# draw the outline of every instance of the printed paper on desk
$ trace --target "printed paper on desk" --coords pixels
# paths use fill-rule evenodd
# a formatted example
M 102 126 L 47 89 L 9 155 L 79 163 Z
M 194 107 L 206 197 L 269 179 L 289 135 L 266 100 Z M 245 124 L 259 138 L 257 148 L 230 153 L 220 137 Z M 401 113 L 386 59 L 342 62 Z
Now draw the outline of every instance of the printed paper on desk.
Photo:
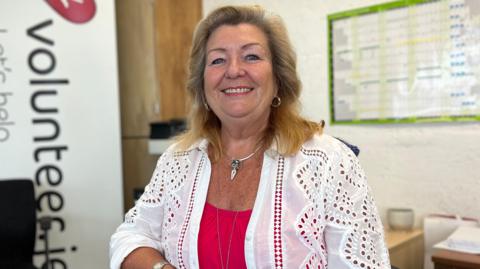
M 447 239 L 458 227 L 463 226 L 475 227 L 478 226 L 479 222 L 477 219 L 462 217 L 454 215 L 436 214 L 429 214 L 424 220 L 424 230 L 425 250 L 424 265 L 424 269 L 433 269 L 434 265 L 431 260 L 434 250 L 434 246 L 439 243 Z M 441 248 L 448 248 L 448 246 L 444 246 L 446 247 Z
M 468 227 L 462 226 L 455 230 L 446 240 L 439 243 L 434 246 L 436 248 L 448 249 L 449 250 L 469 253 L 474 254 L 480 254 L 480 227 Z

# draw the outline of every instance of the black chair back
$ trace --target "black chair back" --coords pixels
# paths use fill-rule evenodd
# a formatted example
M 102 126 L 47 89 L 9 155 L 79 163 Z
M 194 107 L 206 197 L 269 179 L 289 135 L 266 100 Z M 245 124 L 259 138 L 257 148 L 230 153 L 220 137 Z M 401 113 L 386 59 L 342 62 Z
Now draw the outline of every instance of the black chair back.
M 0 268 L 34 268 L 32 262 L 36 233 L 36 206 L 33 182 L 28 179 L 14 179 L 12 180 L 0 180 Z

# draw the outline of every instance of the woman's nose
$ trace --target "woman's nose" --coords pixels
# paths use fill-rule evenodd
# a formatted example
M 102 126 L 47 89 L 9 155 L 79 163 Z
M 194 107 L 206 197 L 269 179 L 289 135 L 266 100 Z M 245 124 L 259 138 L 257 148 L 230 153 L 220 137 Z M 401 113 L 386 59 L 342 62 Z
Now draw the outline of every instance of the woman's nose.
M 245 75 L 245 71 L 244 66 L 241 61 L 236 59 L 232 59 L 229 63 L 227 67 L 227 69 L 225 75 L 228 78 L 234 78 L 239 77 Z

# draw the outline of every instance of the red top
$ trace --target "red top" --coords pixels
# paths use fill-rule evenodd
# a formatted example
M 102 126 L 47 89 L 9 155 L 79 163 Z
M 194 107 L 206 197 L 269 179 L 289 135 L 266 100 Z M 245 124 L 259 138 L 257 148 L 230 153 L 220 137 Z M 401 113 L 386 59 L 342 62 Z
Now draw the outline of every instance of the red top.
M 244 249 L 244 244 L 246 231 L 252 210 L 240 211 L 233 211 L 217 208 L 206 202 L 204 209 L 200 225 L 200 229 L 198 239 L 198 250 L 199 264 L 200 268 L 217 269 L 240 269 L 246 268 Z M 219 245 L 221 245 L 222 260 L 220 257 Z M 221 264 L 223 258 L 223 268 Z M 218 213 L 218 223 L 217 220 L 217 211 Z M 220 240 L 217 239 L 220 234 Z M 217 223 L 219 228 L 217 231 Z M 227 259 L 228 261 L 228 268 L 227 267 Z M 230 255 L 228 256 L 230 248 Z

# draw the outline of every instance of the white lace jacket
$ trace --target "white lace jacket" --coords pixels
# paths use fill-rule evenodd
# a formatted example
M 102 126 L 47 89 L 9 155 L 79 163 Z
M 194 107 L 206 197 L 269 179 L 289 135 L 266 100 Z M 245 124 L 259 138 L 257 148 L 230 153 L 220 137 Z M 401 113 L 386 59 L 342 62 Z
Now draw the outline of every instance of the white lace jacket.
M 259 187 L 245 239 L 245 255 L 247 268 L 390 268 L 388 254 L 383 236 L 383 228 L 363 172 L 356 157 L 344 144 L 327 135 L 319 135 L 304 144 L 296 155 L 287 157 L 278 154 L 274 147 L 265 152 Z M 137 204 L 126 214 L 125 221 L 112 236 L 110 244 L 111 268 L 119 268 L 122 261 L 133 250 L 141 246 L 148 246 L 160 250 L 168 261 L 178 268 L 198 268 L 197 243 L 200 222 L 206 198 L 211 171 L 211 166 L 207 153 L 207 141 L 200 141 L 188 150 L 179 152 L 170 147 L 160 158 L 151 180 Z

